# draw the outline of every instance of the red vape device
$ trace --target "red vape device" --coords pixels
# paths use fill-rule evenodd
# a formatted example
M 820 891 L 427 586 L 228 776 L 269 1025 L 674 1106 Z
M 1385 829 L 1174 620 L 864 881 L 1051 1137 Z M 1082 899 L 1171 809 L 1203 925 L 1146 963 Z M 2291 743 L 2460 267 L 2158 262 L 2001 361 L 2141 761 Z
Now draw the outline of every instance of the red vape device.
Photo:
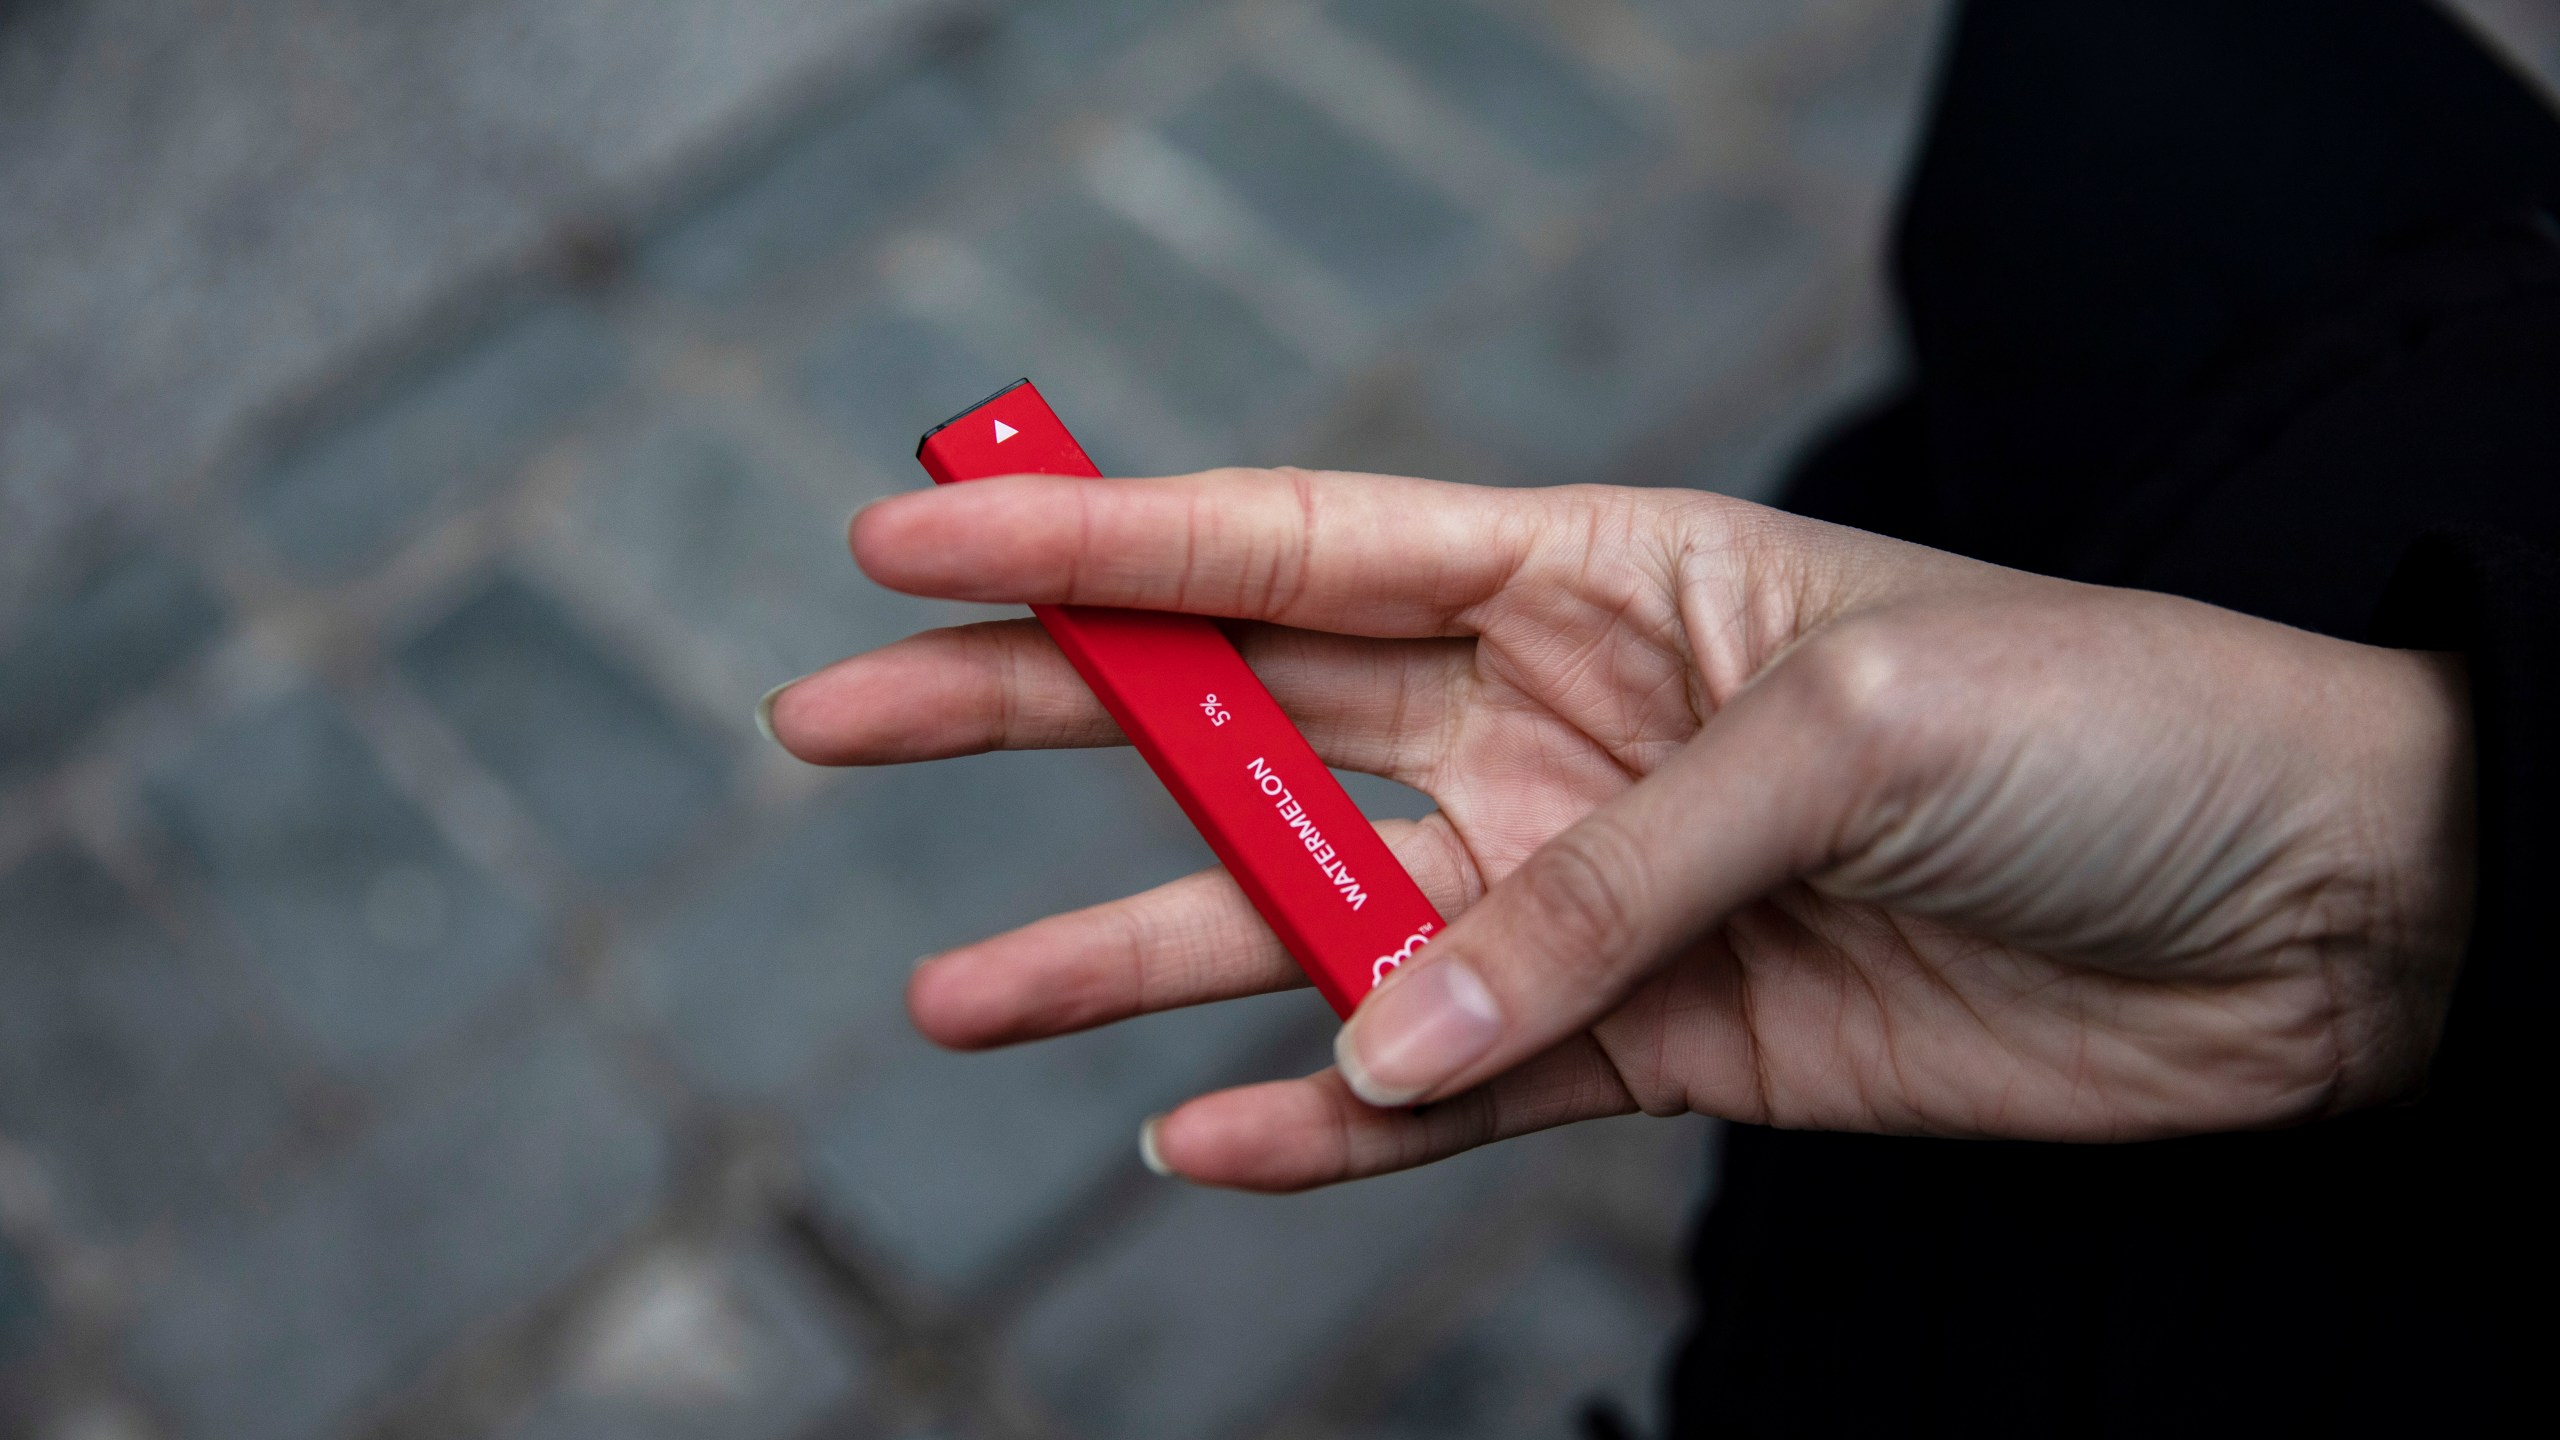
M 1378 982 L 1437 934 L 1444 921 L 1223 633 L 1205 617 L 1083 606 L 1034 605 L 1034 613 L 1332 1007 L 1346 1018 Z M 1100 479 L 1098 470 L 1028 380 L 1023 379 L 925 433 L 917 457 L 937 484 L 1028 473 Z

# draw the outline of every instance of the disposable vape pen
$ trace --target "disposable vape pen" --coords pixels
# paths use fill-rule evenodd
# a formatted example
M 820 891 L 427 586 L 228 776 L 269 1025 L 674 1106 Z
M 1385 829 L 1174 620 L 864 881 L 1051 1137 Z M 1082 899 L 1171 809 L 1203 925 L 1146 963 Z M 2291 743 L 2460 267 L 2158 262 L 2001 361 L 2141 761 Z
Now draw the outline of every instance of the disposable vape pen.
M 1085 606 L 1035 605 L 1038 618 L 1327 1001 L 1346 1017 L 1376 984 L 1438 933 L 1444 921 L 1223 633 L 1204 617 Z M 1023 379 L 925 433 L 917 457 L 937 484 L 1028 473 L 1100 479 L 1100 473 L 1029 381 Z

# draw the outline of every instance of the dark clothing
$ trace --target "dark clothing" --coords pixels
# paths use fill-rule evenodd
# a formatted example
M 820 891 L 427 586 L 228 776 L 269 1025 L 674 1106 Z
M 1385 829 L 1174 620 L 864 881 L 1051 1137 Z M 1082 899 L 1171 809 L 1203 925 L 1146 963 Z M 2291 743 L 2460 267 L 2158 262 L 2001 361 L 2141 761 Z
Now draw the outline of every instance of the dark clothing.
M 2552 1205 L 2534 1158 L 2551 1147 L 2555 1085 L 2541 1066 L 2560 925 L 2532 901 L 2560 878 L 2560 117 L 2448 18 L 2414 0 L 1983 0 L 1963 10 L 1896 237 L 1895 276 L 1913 358 L 1903 389 L 1807 457 L 1789 493 L 1801 511 L 2046 574 L 2176 593 L 2335 635 L 2468 654 L 2479 733 L 2481 867 L 2473 937 L 2428 1093 L 2402 1106 L 2297 1130 L 2113 1147 L 1918 1140 L 1732 1128 L 1693 1263 L 1699 1318 L 1673 1378 L 1676 1435 L 2469 1431 L 2540 1408 Z

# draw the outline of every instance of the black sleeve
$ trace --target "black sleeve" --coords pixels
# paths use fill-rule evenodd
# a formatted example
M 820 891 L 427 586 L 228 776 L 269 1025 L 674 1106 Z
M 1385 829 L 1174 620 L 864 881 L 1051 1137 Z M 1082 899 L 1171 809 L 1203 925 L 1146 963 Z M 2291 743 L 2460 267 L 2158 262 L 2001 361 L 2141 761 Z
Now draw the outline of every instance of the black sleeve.
M 2413 545 L 2388 590 L 2374 637 L 2385 644 L 2460 652 L 2469 664 L 2477 750 L 2478 872 L 2472 933 L 2425 1104 L 2448 1109 L 2450 1119 L 2509 1133 L 2477 1137 L 2503 1153 L 2537 1152 L 2550 1128 L 2552 1025 L 2560 1017 L 2553 991 L 2554 964 L 2560 956 L 2560 922 L 2550 903 L 2560 889 L 2560 667 L 2560 551 L 2514 535 L 2469 527 L 2434 530 Z

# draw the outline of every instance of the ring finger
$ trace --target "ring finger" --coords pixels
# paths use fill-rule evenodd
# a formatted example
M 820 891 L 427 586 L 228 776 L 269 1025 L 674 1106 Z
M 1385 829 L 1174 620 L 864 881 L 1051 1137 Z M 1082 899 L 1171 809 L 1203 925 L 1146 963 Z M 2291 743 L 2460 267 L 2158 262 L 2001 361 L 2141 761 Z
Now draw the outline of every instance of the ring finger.
M 1068 1033 L 1147 1013 L 1301 986 L 1306 983 L 1279 941 L 1225 870 L 1212 868 L 1116 901 L 1055 916 L 930 958 L 911 977 L 907 995 L 911 1019 L 928 1038 L 952 1048 L 980 1049 Z M 1383 822 L 1379 832 L 1436 906 L 1453 915 L 1475 899 L 1482 885 L 1446 818 L 1435 815 L 1418 822 Z

